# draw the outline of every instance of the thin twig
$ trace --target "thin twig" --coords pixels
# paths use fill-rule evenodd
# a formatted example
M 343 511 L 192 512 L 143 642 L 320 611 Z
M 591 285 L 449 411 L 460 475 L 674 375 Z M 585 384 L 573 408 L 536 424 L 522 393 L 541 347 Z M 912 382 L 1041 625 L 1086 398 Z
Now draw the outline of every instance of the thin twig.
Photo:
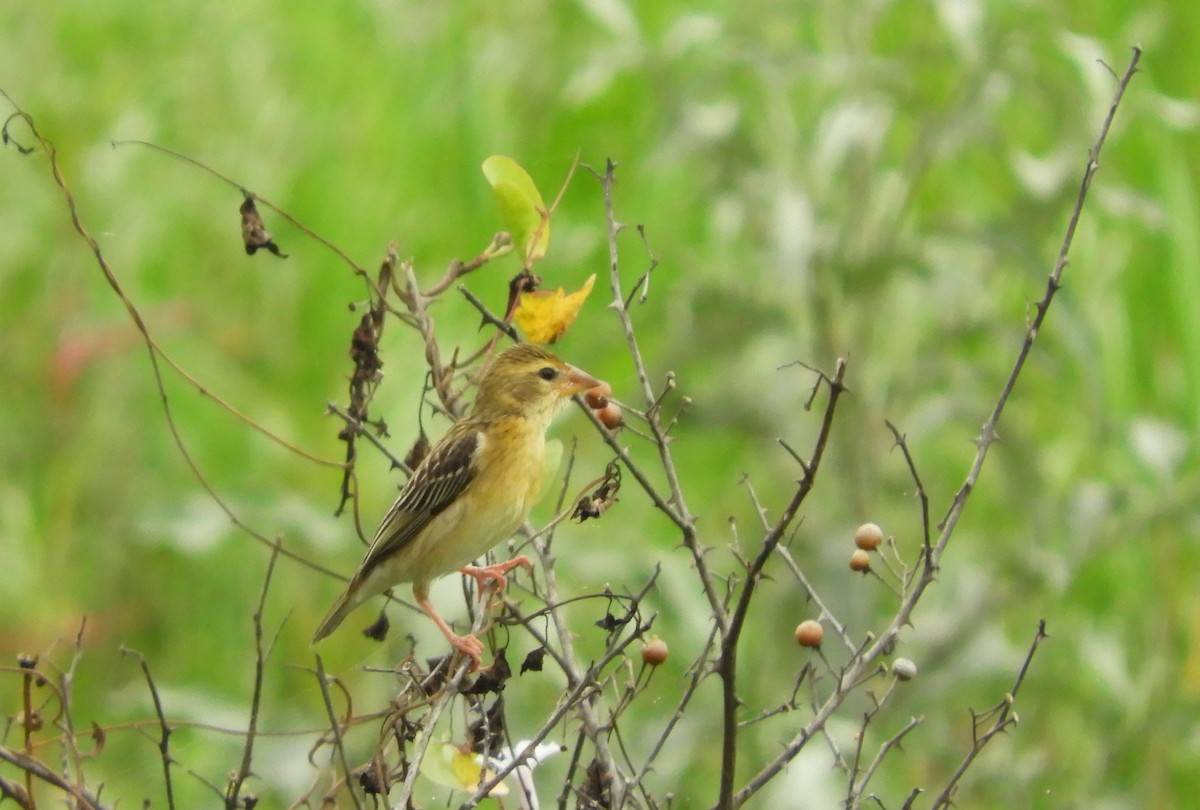
M 850 637 L 845 625 L 837 619 L 827 606 L 794 559 L 785 545 L 779 543 L 775 550 L 784 560 L 788 567 L 799 581 L 806 594 L 807 598 L 816 604 L 820 611 L 819 620 L 824 619 L 828 620 L 841 639 L 848 651 L 852 654 L 856 651 L 857 646 Z
M 861 798 L 862 793 L 887 756 L 893 748 L 899 747 L 903 738 L 923 722 L 923 718 L 917 717 L 911 719 L 903 728 L 883 743 L 871 763 L 864 769 L 863 774 L 854 792 L 855 807 Z
M 815 483 L 815 477 L 832 431 L 833 421 L 839 399 L 845 389 L 846 360 L 838 359 L 833 377 L 822 375 L 829 387 L 829 394 L 822 421 L 812 452 L 804 465 L 805 471 L 791 499 L 776 522 L 764 536 L 761 548 L 749 567 L 743 587 L 722 637 L 717 669 L 722 682 L 722 756 L 720 789 L 716 807 L 720 810 L 733 810 L 738 742 L 738 724 L 737 711 L 740 704 L 736 689 L 738 645 L 763 568 L 775 551 Z
M 160 739 L 158 745 L 164 778 L 167 802 L 167 806 L 171 810 L 175 809 L 171 770 L 172 758 L 169 751 L 169 741 L 172 730 L 165 717 L 159 693 L 150 671 L 147 661 L 141 653 L 122 646 L 119 651 L 124 655 L 133 655 L 138 659 L 152 697 L 160 731 Z
M 900 448 L 914 483 L 921 506 L 923 537 L 923 557 L 927 568 L 932 564 L 931 531 L 929 509 L 929 499 L 924 487 L 907 443 L 906 438 L 890 420 L 885 420 L 885 424 L 894 436 L 896 446 Z
M 257 608 L 253 616 L 256 655 L 254 680 L 248 724 L 242 761 L 240 767 L 231 780 L 225 795 L 225 805 L 228 810 L 233 810 L 237 807 L 240 792 L 245 781 L 251 775 L 252 756 L 257 733 L 267 652 L 264 648 L 263 635 L 263 616 L 267 597 L 275 565 L 279 555 L 280 544 L 278 539 L 269 559 Z
M 640 288 L 641 293 L 637 300 L 643 305 L 648 299 L 650 278 L 653 272 L 659 265 L 659 260 L 655 255 L 650 245 L 645 226 L 639 223 L 636 228 L 642 240 L 643 245 L 650 262 L 648 267 L 632 286 L 630 293 L 624 303 L 625 309 L 629 308 L 634 297 Z
M 60 718 L 54 722 L 64 731 L 64 759 L 69 755 L 71 759 L 69 771 L 64 760 L 64 773 L 71 771 L 75 774 L 77 786 L 81 791 L 85 789 L 85 779 L 82 767 L 82 755 L 79 749 L 73 713 L 73 694 L 75 680 L 78 668 L 83 656 L 83 638 L 87 623 L 86 618 L 81 620 L 80 625 L 75 637 L 70 664 L 65 672 L 60 672 L 59 684 Z
M 156 388 L 171 437 L 184 462 L 208 495 L 235 526 L 263 545 L 274 546 L 274 541 L 245 523 L 205 477 L 192 453 L 188 450 L 178 426 L 166 392 L 166 385 L 160 358 L 171 363 L 154 339 L 139 310 L 125 292 L 100 245 L 83 224 L 76 200 L 61 169 L 54 144 L 41 133 L 30 116 L 1 88 L 0 93 L 16 109 L 19 116 L 26 124 L 49 161 L 52 176 L 67 206 L 74 230 L 89 247 L 108 285 L 118 297 L 146 346 Z M 295 552 L 284 548 L 280 553 L 308 568 L 335 577 L 334 572 L 304 558 Z
M 0 760 L 10 763 L 25 773 L 33 776 L 59 789 L 71 796 L 83 810 L 105 810 L 105 806 L 94 796 L 73 784 L 36 759 L 24 753 L 0 745 Z M 22 801 L 21 789 L 9 783 L 0 781 L 0 796 L 7 795 L 19 801 Z M 21 806 L 32 809 L 36 807 L 30 794 L 26 794 L 27 802 Z
M 1017 717 L 1012 711 L 1018 693 L 1028 672 L 1033 658 L 1041 642 L 1046 636 L 1045 628 L 1046 624 L 1044 618 L 1039 623 L 1033 640 L 1015 680 L 1012 688 L 997 705 L 990 710 L 972 718 L 973 745 L 946 785 L 932 804 L 933 810 L 949 806 L 952 802 L 954 791 L 969 767 L 993 738 L 1017 722 Z M 983 733 L 979 735 L 979 719 L 993 717 L 993 722 Z
M 727 623 L 726 611 L 697 532 L 694 517 L 689 510 L 666 434 L 655 412 L 648 407 L 646 417 L 670 492 L 669 502 L 658 498 L 655 503 L 680 529 L 683 543 L 690 553 L 714 619 L 723 629 Z M 617 240 L 621 227 L 616 220 L 613 193 L 616 165 L 610 158 L 603 173 L 588 167 L 602 184 L 609 259 L 609 275 L 612 301 L 610 307 L 616 311 L 634 366 L 637 379 L 647 405 L 652 406 L 657 400 L 624 298 L 621 281 L 618 244 Z M 634 464 L 628 468 L 643 487 L 650 486 L 641 473 Z M 610 441 L 625 463 L 629 464 L 628 455 Z
M 328 689 L 328 681 L 321 656 L 314 652 L 316 668 L 315 673 L 322 696 L 330 726 L 334 739 L 334 746 L 340 761 L 348 791 L 355 806 L 356 810 L 363 810 L 362 802 L 357 789 L 353 782 L 352 772 L 343 741 L 341 725 L 333 706 L 331 696 Z

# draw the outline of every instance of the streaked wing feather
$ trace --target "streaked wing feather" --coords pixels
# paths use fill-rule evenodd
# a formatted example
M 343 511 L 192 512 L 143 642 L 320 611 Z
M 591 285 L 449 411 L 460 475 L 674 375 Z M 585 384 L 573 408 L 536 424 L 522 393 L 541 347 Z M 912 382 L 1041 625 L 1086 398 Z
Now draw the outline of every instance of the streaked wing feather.
M 481 444 L 481 435 L 478 429 L 459 424 L 437 444 L 415 471 L 382 522 L 370 549 L 359 571 L 359 577 L 365 576 L 380 561 L 394 554 L 409 544 L 432 519 L 458 498 L 475 475 L 475 459 Z

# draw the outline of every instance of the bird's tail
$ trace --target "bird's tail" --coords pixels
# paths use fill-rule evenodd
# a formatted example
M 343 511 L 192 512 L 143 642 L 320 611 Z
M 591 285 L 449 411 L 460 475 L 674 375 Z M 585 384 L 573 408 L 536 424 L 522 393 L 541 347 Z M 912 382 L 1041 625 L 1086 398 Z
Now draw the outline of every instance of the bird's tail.
M 346 617 L 361 601 L 358 597 L 359 588 L 353 583 L 336 601 L 317 629 L 311 642 L 315 644 L 334 632 Z

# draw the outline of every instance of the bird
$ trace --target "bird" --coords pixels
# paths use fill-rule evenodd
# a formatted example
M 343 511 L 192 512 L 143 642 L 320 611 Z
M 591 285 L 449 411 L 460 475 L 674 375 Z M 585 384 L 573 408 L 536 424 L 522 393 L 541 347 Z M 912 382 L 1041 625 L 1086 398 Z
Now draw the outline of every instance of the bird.
M 468 415 L 455 423 L 418 464 L 381 523 L 359 567 L 314 634 L 314 644 L 329 636 L 355 607 L 399 583 L 411 582 L 416 605 L 436 624 L 454 649 L 471 660 L 473 670 L 480 667 L 483 645 L 474 635 L 459 636 L 451 629 L 428 598 L 431 581 L 456 569 L 483 585 L 491 582 L 503 588 L 506 573 L 520 565 L 533 567 L 524 556 L 491 566 L 478 568 L 468 565 L 507 538 L 522 524 L 541 495 L 546 461 L 545 435 L 553 419 L 574 394 L 602 385 L 600 381 L 536 344 L 519 343 L 498 354 L 480 375 L 475 401 Z

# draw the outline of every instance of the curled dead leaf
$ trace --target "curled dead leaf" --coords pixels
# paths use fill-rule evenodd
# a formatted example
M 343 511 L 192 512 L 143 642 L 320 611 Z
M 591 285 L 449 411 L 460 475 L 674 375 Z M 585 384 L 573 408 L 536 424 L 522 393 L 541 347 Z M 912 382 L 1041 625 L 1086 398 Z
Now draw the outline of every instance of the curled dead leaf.
M 562 286 L 553 291 L 539 291 L 521 294 L 519 304 L 514 314 L 514 319 L 530 342 L 542 344 L 553 343 L 565 333 L 574 322 L 584 302 L 595 284 L 595 274 L 591 274 L 580 289 L 567 295 Z

